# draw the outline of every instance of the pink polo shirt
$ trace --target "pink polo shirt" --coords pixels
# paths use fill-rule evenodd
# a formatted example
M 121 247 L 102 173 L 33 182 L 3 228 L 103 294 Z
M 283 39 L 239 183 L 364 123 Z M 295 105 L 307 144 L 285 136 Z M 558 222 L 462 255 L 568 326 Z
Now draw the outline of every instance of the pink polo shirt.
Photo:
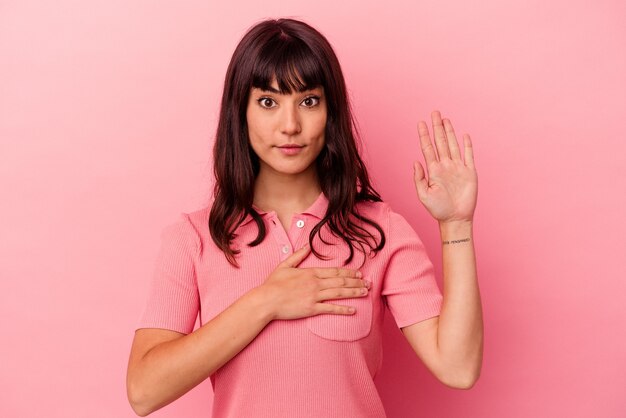
M 269 323 L 250 344 L 210 377 L 214 391 L 213 418 L 270 417 L 310 418 L 331 417 L 386 417 L 385 412 L 373 380 L 380 368 L 382 360 L 382 325 L 386 302 L 399 328 L 439 315 L 443 298 L 435 279 L 433 266 L 420 239 L 408 222 L 385 202 L 358 203 L 361 214 L 376 221 L 384 230 L 387 241 L 383 250 L 373 257 L 369 256 L 360 270 L 372 283 L 369 294 L 364 297 L 327 301 L 333 303 L 355 306 L 358 311 L 350 316 L 327 314 L 292 320 L 275 320 Z M 161 235 L 161 246 L 145 308 L 135 328 L 163 328 L 187 334 L 192 332 L 199 313 L 201 325 L 208 322 L 249 290 L 260 285 L 279 263 L 307 242 L 310 229 L 323 218 L 328 204 L 326 196 L 322 193 L 306 211 L 294 215 L 289 230 L 285 231 L 274 211 L 260 212 L 267 228 L 267 235 L 262 243 L 254 248 L 245 246 L 257 236 L 257 226 L 250 215 L 239 227 L 234 245 L 242 251 L 238 259 L 240 269 L 234 268 L 212 241 L 208 227 L 209 207 L 190 213 L 183 213 L 178 221 L 165 227 Z M 322 230 L 324 239 L 338 245 L 324 245 L 316 235 L 313 243 L 316 249 L 333 258 L 327 261 L 318 259 L 311 253 L 298 267 L 341 267 L 349 252 L 348 247 L 325 226 Z M 354 259 L 345 267 L 358 269 L 364 257 L 356 248 Z M 375 229 L 366 226 L 376 236 Z

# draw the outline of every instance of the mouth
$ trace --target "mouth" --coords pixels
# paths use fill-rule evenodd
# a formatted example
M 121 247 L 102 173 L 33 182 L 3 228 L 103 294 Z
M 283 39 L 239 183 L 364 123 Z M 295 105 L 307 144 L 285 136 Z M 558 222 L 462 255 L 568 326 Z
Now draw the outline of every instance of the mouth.
M 304 145 L 290 144 L 286 144 L 284 145 L 276 147 L 285 155 L 291 156 L 293 155 L 297 155 L 304 147 Z

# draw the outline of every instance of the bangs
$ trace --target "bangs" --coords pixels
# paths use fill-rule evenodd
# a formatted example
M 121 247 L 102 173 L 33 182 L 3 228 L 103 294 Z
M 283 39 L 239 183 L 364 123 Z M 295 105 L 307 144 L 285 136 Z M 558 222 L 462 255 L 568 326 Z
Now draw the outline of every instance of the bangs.
M 290 37 L 286 39 L 281 35 L 266 43 L 258 56 L 253 68 L 252 86 L 267 91 L 275 91 L 271 84 L 275 77 L 281 94 L 289 94 L 293 91 L 300 92 L 325 85 L 324 71 L 319 60 L 304 42 Z

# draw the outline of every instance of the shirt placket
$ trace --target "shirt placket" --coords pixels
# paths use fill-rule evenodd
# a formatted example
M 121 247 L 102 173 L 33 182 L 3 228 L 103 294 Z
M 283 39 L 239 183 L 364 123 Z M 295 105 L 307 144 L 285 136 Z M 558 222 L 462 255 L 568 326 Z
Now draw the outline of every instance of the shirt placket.
M 275 213 L 272 213 L 270 217 L 270 224 L 271 232 L 277 243 L 281 262 L 290 256 L 294 251 L 294 245 L 298 244 L 301 239 L 302 234 L 308 221 L 303 214 L 294 214 L 289 230 L 290 231 L 285 231 Z

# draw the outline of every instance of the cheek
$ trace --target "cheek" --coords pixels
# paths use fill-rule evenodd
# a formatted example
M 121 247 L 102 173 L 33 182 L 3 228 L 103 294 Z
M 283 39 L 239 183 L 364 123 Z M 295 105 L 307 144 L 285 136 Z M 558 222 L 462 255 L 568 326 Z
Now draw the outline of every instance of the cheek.
M 326 117 L 322 117 L 317 119 L 311 127 L 311 142 L 314 146 L 316 156 L 324 148 L 326 140 L 325 136 L 326 126 Z
M 326 124 L 326 115 L 324 112 L 323 114 L 317 115 L 311 122 L 311 129 L 312 133 L 316 136 L 323 136 L 325 132 Z
M 259 142 L 265 136 L 264 131 L 266 128 L 266 123 L 263 122 L 258 114 L 253 110 L 249 109 L 246 115 L 246 119 L 247 125 L 248 135 L 251 142 Z

